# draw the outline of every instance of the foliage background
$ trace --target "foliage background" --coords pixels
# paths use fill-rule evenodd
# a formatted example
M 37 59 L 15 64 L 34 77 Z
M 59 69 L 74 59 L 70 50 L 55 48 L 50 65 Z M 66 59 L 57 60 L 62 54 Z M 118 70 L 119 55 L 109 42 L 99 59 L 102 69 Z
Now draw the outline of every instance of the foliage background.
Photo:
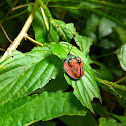
M 41 125 L 52 125 L 56 126 L 61 125 L 65 126 L 84 125 L 84 124 L 89 126 L 93 124 L 102 126 L 106 125 L 126 125 L 126 115 L 125 111 L 126 103 L 125 99 L 126 95 L 125 85 L 126 81 L 125 79 L 126 73 L 125 74 L 126 68 L 126 44 L 126 0 L 103 0 L 105 1 L 97 0 L 61 0 L 44 0 L 43 2 L 47 5 L 54 19 L 58 20 L 52 20 L 52 26 L 50 26 L 50 31 L 56 44 L 60 41 L 65 41 L 63 37 L 58 35 L 55 29 L 56 22 L 64 30 L 66 26 L 69 30 L 64 32 L 67 37 L 69 43 L 70 43 L 81 49 L 82 52 L 87 59 L 84 63 L 87 65 L 89 63 L 99 86 L 102 99 L 102 105 L 99 100 L 94 97 L 92 104 L 95 114 L 92 114 L 89 110 L 86 115 L 81 111 L 77 110 L 84 116 L 77 116 L 76 110 L 73 112 L 76 116 L 66 116 L 72 114 L 70 113 L 55 119 L 52 118 L 56 118 L 54 117 L 47 119 L 48 120 L 52 119 L 54 120 L 48 121 L 40 121 L 30 125 L 38 126 Z M 62 66 L 62 61 L 58 58 L 64 59 L 67 55 L 67 47 L 58 46 L 61 50 L 62 53 L 58 54 L 55 50 L 55 45 L 51 44 L 51 40 L 48 34 L 42 17 L 39 12 L 41 10 L 38 8 L 33 21 L 32 25 L 29 30 L 28 33 L 31 38 L 35 39 L 41 43 L 50 43 L 52 50 L 48 50 L 45 46 L 44 49 L 38 48 L 33 48 L 37 45 L 28 40 L 23 40 L 16 50 L 23 52 L 22 53 L 15 51 L 13 53 L 16 58 L 22 57 L 22 61 L 15 62 L 11 61 L 14 64 L 10 64 L 1 71 L 1 75 L 8 70 L 13 70 L 17 64 L 19 66 L 25 66 L 28 70 L 34 64 L 39 62 L 40 60 L 44 60 L 44 62 L 49 62 L 49 69 L 54 68 L 57 61 L 59 64 L 53 72 L 53 74 L 48 77 L 44 74 L 42 74 L 47 82 L 46 87 L 43 81 L 43 85 L 33 92 L 33 90 L 29 89 L 27 94 L 29 95 L 42 93 L 44 91 L 51 92 L 55 92 L 59 90 L 63 90 L 63 92 L 68 92 L 73 90 L 67 83 L 72 85 L 66 77 L 67 82 L 65 80 L 63 75 Z M 28 4 L 26 7 L 23 7 L 12 11 L 6 19 L 2 24 L 12 42 L 18 34 L 22 28 L 32 8 L 32 4 L 29 4 L 30 3 L 35 1 L 23 0 L 17 2 L 16 6 L 21 5 Z M 14 1 L 12 0 L 0 1 L 0 21 L 2 21 L 5 17 L 10 8 L 12 8 Z M 3 32 L 0 28 L 0 56 L 2 56 L 4 52 L 10 44 Z M 10 83 L 12 78 L 16 75 L 9 76 L 10 72 L 9 74 L 0 77 L 1 86 L 9 77 L 8 83 Z M 40 69 L 44 69 L 44 67 L 38 68 L 43 65 L 43 61 L 36 66 L 36 73 L 41 74 Z M 66 96 L 60 92 L 60 96 L 64 98 L 69 99 L 69 94 Z M 51 51 L 59 57 L 52 55 L 44 59 L 44 57 L 50 55 Z M 25 98 L 24 102 L 28 102 L 33 98 Z M 0 114 L 4 116 L 6 108 L 4 105 L 5 109 Z M 13 101 L 18 96 L 18 92 L 12 99 Z M 5 62 L 6 64 L 10 63 L 9 57 Z M 33 81 L 34 76 L 33 74 L 29 83 Z M 114 82 L 114 86 L 110 85 L 110 81 Z M 1 102 L 7 99 L 7 95 L 3 100 L 1 97 Z M 38 95 L 34 99 L 41 99 Z M 64 55 L 62 49 L 62 48 L 66 51 Z M 36 54 L 37 50 L 41 50 L 41 52 L 37 53 Z M 70 26 L 66 23 L 73 23 Z M 29 56 L 33 56 L 32 61 Z M 51 99 L 54 94 L 50 94 Z M 72 35 L 68 33 L 71 33 L 68 31 L 72 31 Z M 24 82 L 20 81 L 21 84 L 26 83 Z M 49 81 L 52 77 L 54 80 Z M 72 36 L 76 36 L 74 40 Z M 19 101 L 14 101 L 15 104 Z M 91 110 L 92 111 L 91 107 L 87 107 Z M 79 53 L 77 49 L 74 50 Z M 8 105 L 12 104 L 10 101 Z M 39 56 L 39 59 L 35 58 Z M 55 62 L 52 60 L 55 58 Z M 119 86 L 116 85 L 118 82 Z M 76 30 L 73 28 L 75 26 Z M 60 20 L 65 22 L 58 21 Z M 86 45 L 87 40 L 88 44 Z M 35 102 L 32 103 L 35 105 Z M 57 71 L 61 71 L 58 73 Z M 2 96 L 2 92 L 0 95 Z M 44 93 L 42 96 L 44 97 Z M 41 107 L 37 110 L 41 109 Z

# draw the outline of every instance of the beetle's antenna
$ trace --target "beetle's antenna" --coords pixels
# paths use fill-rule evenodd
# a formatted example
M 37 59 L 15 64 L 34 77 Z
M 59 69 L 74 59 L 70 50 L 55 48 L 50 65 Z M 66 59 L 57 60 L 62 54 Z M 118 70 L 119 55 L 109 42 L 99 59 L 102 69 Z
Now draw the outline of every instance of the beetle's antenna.
M 73 45 L 72 45 L 69 51 L 69 54 L 72 49 Z
M 70 54 L 71 48 L 72 50 L 73 44 L 70 49 L 69 46 L 67 43 L 63 43 L 66 44 L 68 47 L 68 55 Z

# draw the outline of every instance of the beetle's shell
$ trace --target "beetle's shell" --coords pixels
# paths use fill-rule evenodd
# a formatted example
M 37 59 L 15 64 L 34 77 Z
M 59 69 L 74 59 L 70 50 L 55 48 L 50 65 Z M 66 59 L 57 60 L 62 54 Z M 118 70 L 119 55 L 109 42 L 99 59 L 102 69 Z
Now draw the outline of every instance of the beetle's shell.
M 84 65 L 82 60 L 80 60 L 82 59 L 73 55 L 69 54 L 67 58 L 64 63 L 64 69 L 68 76 L 73 79 L 78 79 L 84 75 Z

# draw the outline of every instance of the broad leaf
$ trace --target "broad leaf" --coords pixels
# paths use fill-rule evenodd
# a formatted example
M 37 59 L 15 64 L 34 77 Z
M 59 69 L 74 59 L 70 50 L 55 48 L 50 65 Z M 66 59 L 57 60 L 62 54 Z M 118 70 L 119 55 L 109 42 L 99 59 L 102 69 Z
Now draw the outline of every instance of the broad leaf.
M 45 121 L 50 120 L 57 117 L 64 115 L 79 115 L 83 116 L 86 114 L 87 110 L 87 109 L 82 106 L 76 99 L 73 93 L 61 93 L 63 92 L 49 93 L 45 92 L 39 95 L 28 96 L 17 100 L 15 101 L 11 101 L 2 105 L 0 105 L 0 126 L 17 126 L 29 125 L 40 120 Z
M 69 86 L 64 78 L 63 71 L 60 71 L 60 72 L 55 79 L 50 81 L 45 87 L 43 87 L 44 90 L 48 92 L 55 92 L 61 90 L 65 92 L 66 91 L 67 91 Z M 60 82 L 60 83 L 59 84 L 59 82 Z
M 41 124 L 37 125 L 40 126 L 42 125 L 43 126 L 56 126 L 56 122 L 52 121 L 42 121 Z M 36 125 L 35 124 L 35 126 L 36 126 Z
M 126 44 L 125 44 L 121 47 L 120 52 L 118 55 L 118 58 L 121 66 L 123 70 L 125 70 L 126 72 Z
M 112 113 L 109 114 L 118 120 L 122 123 L 125 123 L 126 125 L 126 116 L 117 115 Z
M 77 34 L 75 38 L 74 38 L 76 43 L 77 43 L 83 53 L 83 54 L 86 58 L 89 54 L 89 50 L 91 45 L 92 45 L 92 41 L 94 41 L 90 38 L 85 36 L 78 35 Z
M 91 65 L 93 66 L 94 64 L 94 66 L 97 65 L 100 67 L 99 69 L 95 68 L 97 69 L 93 68 L 92 68 L 94 75 L 98 77 L 99 78 L 110 81 L 114 80 L 113 79 L 112 73 L 102 64 L 96 61 L 91 61 L 90 64 Z
M 67 25 L 66 23 L 66 28 L 71 31 L 73 35 L 80 35 L 78 34 L 80 33 L 76 32 L 76 28 L 75 28 L 73 23 L 68 23 Z
M 108 115 L 109 114 L 106 107 L 104 106 L 103 105 L 103 104 L 94 103 L 92 104 L 93 106 L 94 111 L 100 115 Z
M 17 51 L 15 51 L 9 55 L 5 61 L 0 64 L 0 103 L 3 103 L 9 100 L 10 99 L 16 99 L 22 96 L 28 95 L 38 88 L 42 88 L 44 86 L 48 83 L 50 79 L 54 79 L 59 71 L 61 70 L 62 66 L 61 60 L 56 56 L 51 54 L 51 52 L 48 47 L 39 47 L 35 48 L 30 52 L 24 54 Z
M 52 25 L 50 23 L 50 33 L 54 41 L 54 42 L 59 43 L 59 37 L 58 33 L 54 30 Z M 47 37 L 50 39 L 49 42 L 52 42 L 51 37 Z
M 47 42 L 47 39 L 48 35 L 44 21 L 40 10 L 40 7 L 38 7 L 35 13 L 35 14 L 32 24 L 33 28 L 35 32 L 35 37 L 36 41 L 41 42 L 39 43 L 43 43 Z M 29 13 L 32 9 L 33 7 L 33 6 L 31 3 L 28 8 Z
M 101 20 L 99 27 L 99 36 L 100 40 L 101 38 L 106 36 L 110 34 L 111 32 L 112 34 L 112 28 L 116 26 L 116 24 L 110 20 L 107 19 L 103 17 Z
M 59 117 L 60 120 L 66 124 L 68 125 L 66 126 L 93 126 L 91 125 L 95 126 L 99 126 L 98 125 L 92 114 L 88 112 L 85 116 L 65 116 Z
M 118 124 L 116 120 L 112 119 L 107 120 L 104 118 L 100 118 L 99 121 L 99 126 L 125 126 L 126 124 L 119 123 Z
M 126 30 L 123 28 L 119 26 L 116 26 L 115 29 L 119 35 L 120 39 L 123 45 L 124 44 L 126 43 Z
M 116 43 L 107 39 L 103 39 L 98 43 L 98 47 L 99 46 L 105 49 L 110 49 L 115 48 L 119 45 L 116 45 Z
M 126 108 L 126 93 L 125 91 L 122 95 L 122 92 L 120 96 L 120 94 L 116 94 L 117 97 L 121 105 Z M 118 93 L 118 92 L 117 91 L 117 93 Z M 125 96 L 124 97 L 124 95 L 125 95 Z
M 73 37 L 73 36 L 72 32 L 67 28 L 69 27 L 65 24 L 66 23 L 60 20 L 52 19 L 51 17 L 50 22 L 52 25 L 54 29 L 59 35 L 62 39 L 63 40 L 69 42 Z
M 98 24 L 99 26 L 100 18 L 94 14 L 92 14 L 90 18 L 89 17 L 87 23 L 86 27 L 86 31 L 89 31 L 94 33 L 96 31 Z
M 115 95 L 123 106 L 126 107 L 126 86 L 124 85 L 120 85 L 116 83 L 114 83 L 104 80 L 101 79 L 96 77 L 97 81 L 99 82 L 99 86 L 100 86 L 109 92 Z
M 71 54 L 75 55 L 81 58 L 84 64 L 85 69 L 84 76 L 78 80 L 71 80 L 65 73 L 65 77 L 69 85 L 70 84 L 74 89 L 74 93 L 75 95 L 82 104 L 88 108 L 93 112 L 93 110 L 91 104 L 91 99 L 92 101 L 94 97 L 95 97 L 99 98 L 101 101 L 101 98 L 99 90 L 97 84 L 93 75 L 92 70 L 85 57 L 77 48 L 73 47 L 71 51 Z M 51 45 L 52 49 L 52 52 L 56 55 L 62 59 L 67 58 L 67 54 L 68 48 L 65 43 L 61 43 L 59 44 L 53 44 Z M 69 43 L 69 47 L 71 48 L 71 46 Z M 65 57 L 61 56 L 64 54 Z
M 35 13 L 35 14 L 32 24 L 35 34 L 35 38 L 36 40 L 37 41 L 41 43 L 49 42 L 53 42 L 52 41 L 50 37 L 48 32 L 47 31 L 47 27 L 46 29 L 45 23 L 43 19 L 42 14 L 40 8 L 41 7 L 38 7 Z M 55 42 L 59 42 L 59 37 L 55 30 L 52 28 L 52 25 L 50 25 L 50 29 L 49 30 L 51 31 L 49 31 L 52 36 L 52 37 Z M 33 7 L 33 6 L 31 3 L 28 8 L 29 13 L 32 9 Z M 45 14 L 45 17 L 47 21 L 48 27 L 49 25 L 49 23 L 48 18 Z
M 97 38 L 95 32 L 96 34 L 96 30 L 99 24 L 100 20 L 101 19 L 97 16 L 93 14 L 92 14 L 90 18 L 88 18 L 85 32 L 86 32 L 86 35 L 90 37 L 95 41 L 97 41 Z

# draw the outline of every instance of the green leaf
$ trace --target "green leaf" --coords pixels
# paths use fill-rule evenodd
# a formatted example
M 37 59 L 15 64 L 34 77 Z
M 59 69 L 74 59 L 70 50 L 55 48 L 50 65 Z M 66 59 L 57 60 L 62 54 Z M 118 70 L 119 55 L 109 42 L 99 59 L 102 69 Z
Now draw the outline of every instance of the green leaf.
M 126 108 L 126 92 L 121 92 L 121 95 L 119 94 L 120 92 L 118 93 L 117 91 L 118 95 L 117 93 L 116 95 L 121 105 Z
M 126 43 L 126 30 L 123 28 L 119 26 L 116 26 L 115 29 L 119 35 L 120 39 L 123 45 L 124 44 Z
M 2 103 L 6 102 L 10 99 L 16 99 L 22 96 L 28 95 L 38 88 L 41 88 L 47 84 L 51 79 L 55 79 L 56 76 L 61 69 L 62 68 L 62 64 L 60 59 L 57 56 L 53 55 L 48 47 L 39 47 L 35 48 L 30 52 L 24 54 L 20 52 L 16 51 L 12 52 L 6 59 L 5 61 L 0 64 L 0 103 Z
M 115 94 L 113 95 L 117 96 L 121 104 L 126 107 L 126 86 L 124 85 L 120 85 L 115 82 L 115 83 L 109 81 L 103 80 L 99 78 L 96 77 L 97 81 L 98 81 L 100 86 L 109 92 Z
M 109 49 L 116 48 L 117 44 L 116 46 L 116 43 L 107 39 L 103 39 L 98 43 L 98 47 L 99 46 L 105 49 Z
M 100 22 L 100 18 L 97 16 L 93 14 L 92 14 L 90 18 L 88 18 L 85 32 L 86 32 L 86 35 L 90 37 L 95 41 L 97 41 L 97 37 L 95 33 L 96 33 L 96 30 Z
M 104 118 L 100 118 L 99 121 L 99 126 L 125 126 L 126 124 L 118 123 L 117 124 L 116 120 L 112 119 L 107 120 Z
M 26 126 L 31 124 L 40 120 L 45 121 L 53 119 L 63 115 L 79 115 L 84 116 L 88 110 L 85 108 L 78 102 L 73 94 L 74 93 L 64 93 L 60 92 L 52 93 L 47 94 L 47 92 L 45 92 L 39 95 L 35 95 L 29 96 L 19 99 L 15 101 L 11 101 L 2 105 L 0 105 L 0 126 L 20 126 L 24 125 Z
M 35 34 L 35 40 L 41 43 L 43 43 L 47 42 L 48 35 L 44 21 L 40 10 L 40 7 L 38 7 L 35 13 L 35 14 L 32 24 Z M 30 4 L 28 8 L 28 10 L 30 13 L 33 7 L 33 4 Z M 48 20 L 46 16 L 47 22 Z M 49 23 L 48 24 L 49 26 Z
M 116 26 L 116 24 L 115 23 L 111 21 L 106 18 L 103 17 L 101 20 L 99 27 L 99 36 L 100 40 L 101 38 L 106 36 L 112 33 L 112 28 Z
M 53 39 L 56 43 L 59 43 L 59 37 L 58 33 L 54 30 L 52 25 L 50 23 L 50 33 Z M 52 42 L 51 38 L 49 37 L 50 40 L 48 41 Z
M 123 70 L 125 70 L 126 72 L 126 44 L 125 44 L 121 47 L 120 51 L 121 52 L 117 55 L 121 66 Z
M 71 31 L 73 35 L 80 35 L 78 34 L 80 33 L 76 32 L 76 28 L 75 28 L 73 23 L 69 23 L 67 24 L 66 25 L 66 29 L 70 30 Z
M 43 92 L 44 91 L 51 92 L 55 92 L 61 90 L 64 92 L 68 90 L 69 86 L 64 78 L 64 76 L 63 71 L 59 71 L 61 72 L 56 76 L 56 78 L 50 81 L 49 82 L 49 83 L 42 88 L 40 88 L 36 90 L 33 92 L 31 93 L 33 94 L 36 93 L 34 94 L 39 94 Z
M 95 65 L 95 64 L 99 66 L 101 68 L 99 69 L 93 69 L 93 71 L 94 75 L 98 77 L 99 78 L 106 80 L 111 81 L 113 80 L 113 76 L 111 72 L 102 64 L 96 61 L 92 61 L 91 60 L 90 65 Z
M 118 120 L 122 123 L 125 123 L 126 125 L 126 116 L 122 116 L 111 113 L 109 114 Z
M 50 121 L 45 121 L 47 122 L 43 121 L 42 122 L 42 123 L 37 126 L 42 126 L 40 125 L 45 126 L 56 126 L 56 122 Z M 35 126 L 36 126 L 36 125 L 35 124 Z
M 88 108 L 93 112 L 92 106 L 91 103 L 91 99 L 92 101 L 94 97 L 100 98 L 99 99 L 101 100 L 100 92 L 92 72 L 92 70 L 85 57 L 77 48 L 73 47 L 71 51 L 71 54 L 75 55 L 81 58 L 84 64 L 85 70 L 84 76 L 80 78 L 81 79 L 74 81 L 76 80 L 71 80 L 65 73 L 65 77 L 67 81 L 67 83 L 71 85 L 74 89 L 74 93 L 75 95 L 82 104 Z M 62 59 L 65 58 L 67 58 L 67 55 L 68 48 L 65 43 L 62 43 L 58 44 L 53 44 L 51 45 L 52 49 L 52 53 L 53 53 Z M 71 49 L 71 45 L 67 43 L 69 46 Z M 63 55 L 66 56 L 66 57 L 61 56 Z
M 77 34 L 75 38 L 74 36 L 75 41 L 78 45 L 83 53 L 83 54 L 86 58 L 89 54 L 89 53 L 90 49 L 89 51 L 91 44 L 92 46 L 92 41 L 94 41 L 90 38 L 85 36 L 78 35 Z
M 60 20 L 52 19 L 51 17 L 50 22 L 52 25 L 54 29 L 59 35 L 62 39 L 63 40 L 69 42 L 73 37 L 73 36 L 72 32 L 68 29 L 70 27 L 66 25 L 65 22 L 64 22 Z M 72 30 L 73 30 L 73 29 L 72 28 Z
M 59 90 L 63 90 L 64 92 L 67 91 L 67 90 L 69 86 L 65 80 L 63 75 L 63 71 L 61 71 L 57 76 L 55 80 L 51 80 L 45 87 L 43 87 L 44 90 L 48 92 L 55 92 Z M 59 82 L 60 82 L 60 83 L 59 84 Z
M 90 18 L 89 17 L 87 23 L 86 27 L 86 31 L 96 32 L 94 31 L 96 31 L 98 24 L 99 26 L 100 18 L 94 14 L 92 14 Z
M 108 115 L 108 113 L 107 108 L 102 105 L 103 104 L 94 103 L 92 104 L 93 106 L 94 111 L 100 115 Z
M 66 124 L 68 125 L 66 126 L 93 126 L 91 125 L 95 126 L 99 126 L 98 125 L 92 114 L 88 112 L 86 115 L 87 116 L 82 117 L 84 116 L 65 116 L 59 117 L 60 120 Z

